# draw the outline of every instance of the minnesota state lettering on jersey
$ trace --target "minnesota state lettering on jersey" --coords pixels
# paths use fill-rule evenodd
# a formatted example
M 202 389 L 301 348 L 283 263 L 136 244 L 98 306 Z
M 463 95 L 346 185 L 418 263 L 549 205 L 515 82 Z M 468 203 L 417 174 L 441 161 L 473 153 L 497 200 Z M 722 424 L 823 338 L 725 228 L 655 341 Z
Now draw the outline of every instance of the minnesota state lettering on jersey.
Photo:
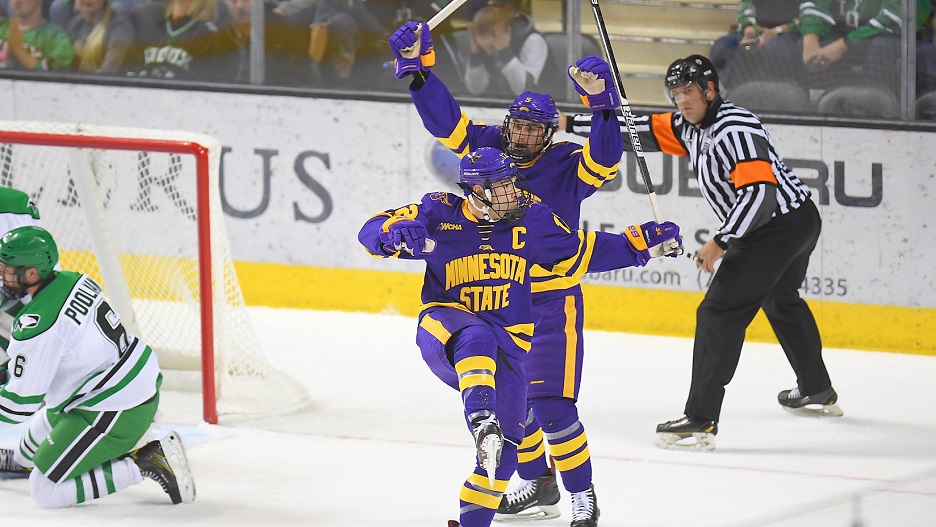
M 78 325 L 82 325 L 82 321 L 77 318 L 78 315 L 87 315 L 90 308 L 94 305 L 95 301 L 102 291 L 101 287 L 93 281 L 90 280 L 81 282 L 71 295 L 67 301 L 64 314 Z
M 505 253 L 486 254 L 482 253 L 457 258 L 445 263 L 445 289 L 449 290 L 469 282 L 492 280 L 509 280 L 524 285 L 527 272 L 527 260 L 521 256 Z M 457 297 L 466 307 L 473 311 L 481 311 L 496 310 L 509 306 L 509 293 L 511 282 L 497 285 L 472 285 L 461 287 Z

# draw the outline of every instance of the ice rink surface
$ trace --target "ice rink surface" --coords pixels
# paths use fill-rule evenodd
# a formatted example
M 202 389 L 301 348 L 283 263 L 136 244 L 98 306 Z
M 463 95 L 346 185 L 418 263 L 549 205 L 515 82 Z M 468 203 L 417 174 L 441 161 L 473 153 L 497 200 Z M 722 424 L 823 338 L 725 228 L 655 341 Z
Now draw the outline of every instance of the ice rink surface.
M 586 366 L 579 408 L 589 439 L 602 526 L 762 526 L 831 527 L 936 526 L 936 358 L 827 348 L 824 355 L 846 416 L 838 419 L 799 417 L 783 411 L 776 403 L 776 392 L 795 386 L 793 373 L 778 345 L 746 345 L 736 377 L 728 387 L 715 453 L 664 451 L 652 445 L 656 423 L 680 416 L 688 388 L 691 363 L 691 340 L 599 332 L 586 332 Z M 414 343 L 415 319 L 396 316 L 249 308 L 252 321 L 271 361 L 308 385 L 313 403 L 301 414 L 209 425 L 200 423 L 200 395 L 164 390 L 157 435 L 176 428 L 186 443 L 198 490 L 195 504 L 172 506 L 157 485 L 149 480 L 120 494 L 67 510 L 42 511 L 31 501 L 27 480 L 0 480 L 0 503 L 19 526 L 112 525 L 144 526 L 213 525 L 368 527 L 442 527 L 457 516 L 459 487 L 473 466 L 473 443 L 460 415 L 459 396 L 435 378 L 423 364 Z M 544 527 L 569 526 L 571 501 L 564 492 L 561 518 L 531 524 Z M 2 447 L 13 447 L 22 428 L 0 430 Z

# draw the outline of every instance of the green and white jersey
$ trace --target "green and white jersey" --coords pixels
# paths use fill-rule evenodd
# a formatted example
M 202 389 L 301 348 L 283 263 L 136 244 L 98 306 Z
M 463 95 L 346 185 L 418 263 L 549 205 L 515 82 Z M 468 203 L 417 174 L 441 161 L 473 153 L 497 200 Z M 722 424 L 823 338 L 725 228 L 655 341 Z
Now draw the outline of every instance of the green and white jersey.
M 12 229 L 23 226 L 34 226 L 39 225 L 39 213 L 38 209 L 25 192 L 15 189 L 7 187 L 0 187 L 0 236 Z
M 155 395 L 161 382 L 161 375 L 156 356 L 148 345 L 127 332 L 98 284 L 88 276 L 77 272 L 58 271 L 54 279 L 37 293 L 18 315 L 14 323 L 10 347 L 9 382 L 0 389 L 0 421 L 10 423 L 22 422 L 44 405 L 53 412 L 64 412 L 77 408 L 99 411 L 129 409 L 147 401 Z

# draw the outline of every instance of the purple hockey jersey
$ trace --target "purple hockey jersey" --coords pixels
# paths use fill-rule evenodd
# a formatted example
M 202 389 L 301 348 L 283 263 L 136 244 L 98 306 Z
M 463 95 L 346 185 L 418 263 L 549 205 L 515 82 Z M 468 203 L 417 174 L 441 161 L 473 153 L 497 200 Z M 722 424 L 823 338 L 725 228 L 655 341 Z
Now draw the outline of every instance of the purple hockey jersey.
M 617 176 L 620 161 L 624 151 L 623 137 L 613 111 L 599 111 L 593 113 L 591 120 L 592 131 L 584 145 L 570 142 L 560 142 L 550 145 L 540 157 L 531 163 L 519 166 L 535 199 L 546 204 L 570 226 L 579 228 L 582 201 L 594 193 L 603 185 Z M 504 150 L 500 124 L 489 125 L 471 120 L 464 112 L 442 82 L 434 75 L 430 74 L 422 86 L 410 93 L 425 128 L 444 145 L 460 157 L 481 147 L 489 146 Z M 579 279 L 558 278 L 534 269 L 533 292 L 555 292 L 559 296 L 569 293 L 568 288 L 578 287 Z M 554 295 L 544 295 L 539 300 L 546 300 Z
M 531 269 L 535 263 L 560 276 L 579 277 L 587 272 L 598 272 L 638 265 L 638 253 L 623 235 L 572 229 L 549 208 L 541 203 L 534 203 L 524 218 L 515 224 L 479 220 L 471 213 L 466 199 L 451 193 L 437 192 L 424 195 L 422 202 L 377 214 L 368 220 L 359 233 L 359 240 L 373 256 L 424 260 L 426 264 L 420 317 L 438 307 L 456 308 L 476 315 L 497 332 L 500 347 L 510 355 L 522 355 L 529 350 L 533 331 Z M 436 244 L 432 253 L 411 255 L 407 252 L 385 253 L 378 235 L 386 224 L 396 221 L 396 216 L 422 223 Z

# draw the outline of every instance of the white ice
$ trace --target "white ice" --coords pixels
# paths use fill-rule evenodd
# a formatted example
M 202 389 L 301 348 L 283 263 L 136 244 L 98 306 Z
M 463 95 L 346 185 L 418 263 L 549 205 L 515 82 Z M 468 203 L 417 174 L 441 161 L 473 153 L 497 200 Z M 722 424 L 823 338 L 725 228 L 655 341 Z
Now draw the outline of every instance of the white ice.
M 824 355 L 846 416 L 840 419 L 799 417 L 785 412 L 776 404 L 776 393 L 796 383 L 779 345 L 747 344 L 725 400 L 715 453 L 677 452 L 653 447 L 655 424 L 680 416 L 688 387 L 691 363 L 691 340 L 602 332 L 586 332 L 586 371 L 578 409 L 588 433 L 603 527 L 632 526 L 933 526 L 936 516 L 936 357 L 827 349 Z M 459 487 L 473 466 L 473 448 L 461 415 L 458 395 L 428 373 L 414 344 L 415 319 L 396 316 L 250 308 L 251 317 L 271 362 L 308 384 L 313 404 L 297 415 L 209 425 L 199 423 L 201 404 L 197 393 L 165 392 L 157 434 L 176 428 L 184 438 L 199 492 L 195 504 L 174 506 L 151 480 L 113 496 L 67 510 L 43 511 L 31 501 L 27 480 L 0 480 L 0 496 L 8 521 L 34 526 L 127 524 L 132 526 L 249 525 L 356 527 L 445 527 L 447 519 L 457 519 Z M 563 493 L 562 518 L 536 523 L 543 527 L 569 526 L 570 499 Z M 0 446 L 14 446 L 20 427 L 0 432 Z

